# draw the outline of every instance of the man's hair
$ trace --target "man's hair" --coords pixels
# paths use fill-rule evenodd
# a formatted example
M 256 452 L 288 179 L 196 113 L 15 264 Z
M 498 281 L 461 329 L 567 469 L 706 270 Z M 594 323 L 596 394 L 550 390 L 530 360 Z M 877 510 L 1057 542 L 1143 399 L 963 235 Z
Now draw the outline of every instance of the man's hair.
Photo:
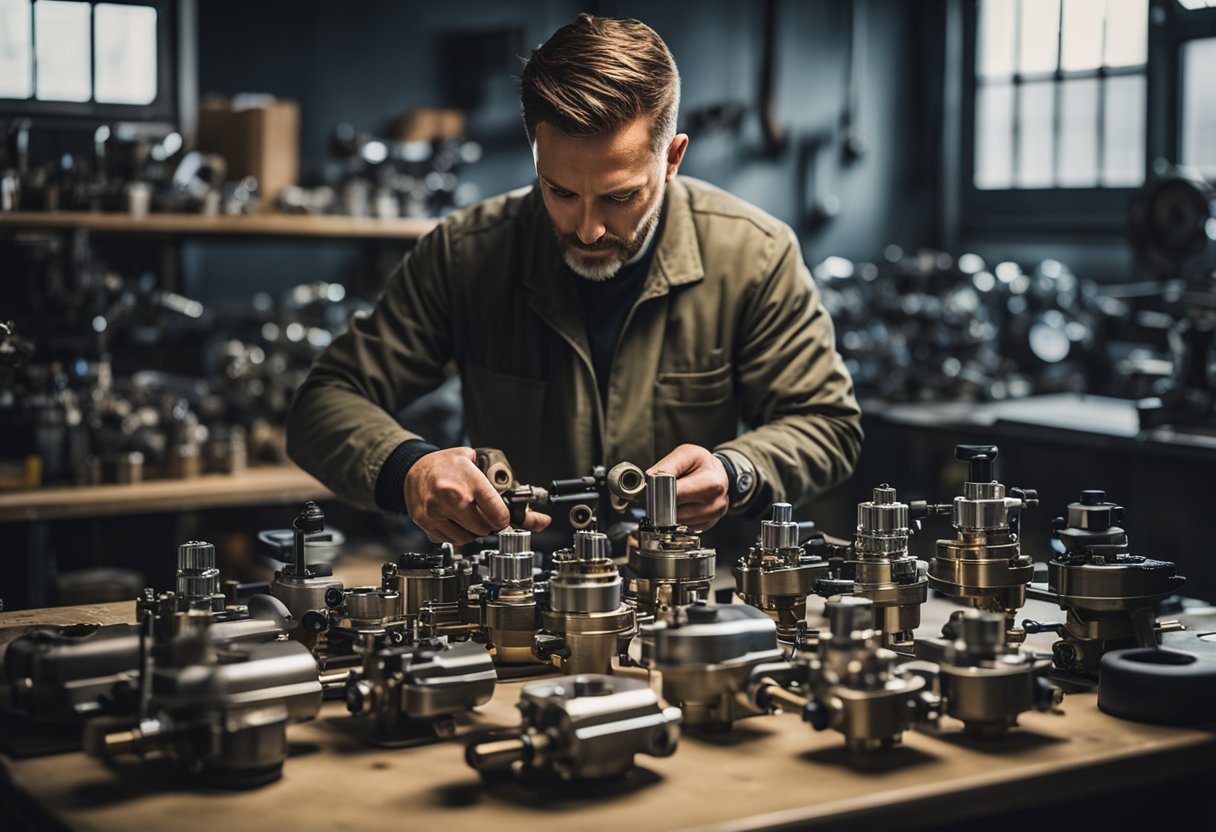
M 585 138 L 611 132 L 643 115 L 651 117 L 652 148 L 661 155 L 675 134 L 681 82 L 673 56 L 656 31 L 637 20 L 597 17 L 584 13 L 560 29 L 532 53 L 521 74 L 521 102 L 528 139 L 534 143 L 538 123 L 545 122 L 567 135 Z

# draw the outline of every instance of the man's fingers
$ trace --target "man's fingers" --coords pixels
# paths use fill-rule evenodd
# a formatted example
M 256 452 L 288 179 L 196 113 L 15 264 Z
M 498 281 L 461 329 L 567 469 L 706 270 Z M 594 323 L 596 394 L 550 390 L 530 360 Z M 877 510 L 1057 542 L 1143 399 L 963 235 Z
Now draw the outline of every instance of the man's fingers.
M 470 542 L 478 536 L 452 520 L 443 519 L 435 521 L 430 529 L 424 529 L 427 533 L 432 542 L 439 543 L 448 542 L 458 547 Z
M 702 457 L 704 450 L 698 446 L 685 444 L 679 446 L 646 470 L 646 474 L 665 473 L 679 477 L 696 466 Z
M 552 521 L 551 516 L 528 509 L 525 515 L 523 527 L 529 531 L 538 532 L 546 528 Z
M 492 527 L 485 534 L 496 532 L 508 526 L 510 522 L 510 513 L 502 497 L 493 487 L 487 478 L 475 466 L 471 479 L 473 491 L 473 503 L 479 514 Z
M 677 480 L 677 505 L 683 505 L 687 503 L 708 502 L 720 495 L 725 495 L 724 481 L 711 470 L 704 469 Z

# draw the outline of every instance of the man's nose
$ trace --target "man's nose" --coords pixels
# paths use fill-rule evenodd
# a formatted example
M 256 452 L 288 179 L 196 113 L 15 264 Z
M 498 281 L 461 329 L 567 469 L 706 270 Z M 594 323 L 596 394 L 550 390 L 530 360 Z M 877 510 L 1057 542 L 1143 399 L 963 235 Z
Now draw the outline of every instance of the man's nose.
M 603 237 L 606 230 L 593 207 L 589 205 L 584 205 L 581 210 L 578 226 L 576 232 L 580 242 L 587 246 L 593 244 Z

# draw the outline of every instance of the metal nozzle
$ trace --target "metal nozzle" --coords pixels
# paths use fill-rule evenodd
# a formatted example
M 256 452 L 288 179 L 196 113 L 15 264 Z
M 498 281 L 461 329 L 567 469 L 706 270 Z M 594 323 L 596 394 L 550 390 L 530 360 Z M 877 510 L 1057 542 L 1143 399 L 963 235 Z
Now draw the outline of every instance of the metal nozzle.
M 676 477 L 670 474 L 658 473 L 647 477 L 647 490 L 646 494 L 647 514 L 654 526 L 658 528 L 671 528 L 677 526 L 676 497 Z
M 612 494 L 625 500 L 631 500 L 637 497 L 646 489 L 646 475 L 638 466 L 628 462 L 622 462 L 610 469 L 606 476 L 606 486 Z
M 761 547 L 766 550 L 777 550 L 797 547 L 798 527 L 793 521 L 793 510 L 791 504 L 783 502 L 773 503 L 771 520 L 761 521 Z

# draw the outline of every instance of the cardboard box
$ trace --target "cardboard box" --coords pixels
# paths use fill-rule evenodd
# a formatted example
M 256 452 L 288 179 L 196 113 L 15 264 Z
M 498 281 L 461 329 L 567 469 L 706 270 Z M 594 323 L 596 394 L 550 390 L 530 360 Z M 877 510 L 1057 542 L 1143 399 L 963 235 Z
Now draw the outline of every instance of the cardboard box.
M 421 141 L 454 140 L 464 137 L 464 116 L 461 111 L 429 108 L 417 108 L 406 111 L 397 121 L 397 141 Z
M 222 155 L 228 163 L 227 177 L 232 181 L 251 175 L 258 180 L 262 210 L 271 210 L 280 192 L 285 188 L 296 184 L 299 172 L 299 108 L 295 102 L 262 95 L 242 95 L 231 99 L 209 97 L 200 103 L 197 136 L 197 149 Z

